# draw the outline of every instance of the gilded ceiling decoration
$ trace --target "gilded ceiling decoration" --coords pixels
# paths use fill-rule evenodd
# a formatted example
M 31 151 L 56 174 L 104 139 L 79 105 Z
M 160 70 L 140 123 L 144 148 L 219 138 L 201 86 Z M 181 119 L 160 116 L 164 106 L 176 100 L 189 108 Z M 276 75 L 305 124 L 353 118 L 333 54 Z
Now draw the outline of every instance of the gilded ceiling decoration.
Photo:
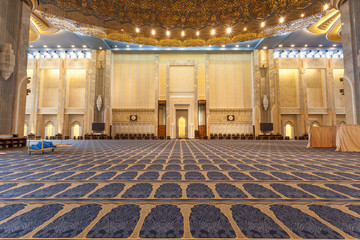
M 332 4 L 335 8 L 327 12 L 327 14 L 317 22 L 312 25 L 308 28 L 311 32 L 316 33 L 321 33 L 326 34 L 326 38 L 331 41 L 335 41 L 340 42 L 342 41 L 342 35 L 341 37 L 342 31 L 341 26 L 342 26 L 341 22 L 340 7 L 346 0 L 332 0 Z
M 46 19 L 42 16 L 41 12 L 37 11 L 39 10 L 33 10 L 30 16 L 30 24 L 29 41 L 32 42 L 37 40 L 40 38 L 40 34 L 51 34 L 55 33 L 59 31 L 59 29 L 55 27 Z
M 60 28 L 93 36 L 126 42 L 151 45 L 168 46 L 192 46 L 215 45 L 245 41 L 270 36 L 279 32 L 283 33 L 300 29 L 294 23 L 306 28 L 321 18 L 324 11 L 323 6 L 330 3 L 330 0 L 212 0 L 140 0 L 136 1 L 130 0 L 41 0 L 38 8 L 51 23 Z M 212 34 L 211 30 L 215 30 Z

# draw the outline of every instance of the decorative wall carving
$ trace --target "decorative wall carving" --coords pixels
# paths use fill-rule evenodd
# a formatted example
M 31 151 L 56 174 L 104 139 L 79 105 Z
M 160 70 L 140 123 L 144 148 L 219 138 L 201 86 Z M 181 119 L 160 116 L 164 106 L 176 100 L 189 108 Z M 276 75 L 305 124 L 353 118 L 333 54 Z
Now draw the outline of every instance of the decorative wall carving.
M 280 69 L 292 69 L 299 68 L 300 66 L 300 62 L 298 58 L 279 58 L 277 59 L 278 63 Z
M 65 61 L 65 68 L 70 69 L 86 69 L 87 67 L 87 63 L 89 60 L 85 58 L 67 58 Z
M 4 80 L 8 80 L 12 74 L 14 70 L 15 66 L 15 56 L 14 51 L 12 47 L 12 44 L 8 43 L 5 43 L 2 50 L 0 53 L 0 70 L 1 74 L 4 79 Z
M 155 109 L 145 108 L 134 109 L 120 108 L 115 108 L 117 109 L 112 109 L 112 122 L 115 123 L 129 123 L 130 125 L 130 116 L 133 115 L 137 115 L 137 121 L 135 122 L 131 122 L 131 124 L 133 124 L 138 125 L 136 124 L 150 123 L 154 124 L 155 113 Z
M 318 68 L 326 68 L 326 58 L 305 58 L 303 62 L 304 66 L 304 68 L 309 68 L 313 69 Z
M 240 108 L 242 109 L 236 108 L 211 108 L 210 111 L 210 118 L 209 120 L 210 124 L 217 123 L 221 123 L 226 124 L 228 115 L 234 115 L 235 119 L 232 123 L 233 124 L 235 123 L 252 124 L 252 114 L 253 110 L 250 108 Z
M 40 58 L 40 68 L 43 69 L 61 69 L 61 64 L 63 60 L 59 58 L 50 59 L 48 58 L 44 59 L 46 58 Z

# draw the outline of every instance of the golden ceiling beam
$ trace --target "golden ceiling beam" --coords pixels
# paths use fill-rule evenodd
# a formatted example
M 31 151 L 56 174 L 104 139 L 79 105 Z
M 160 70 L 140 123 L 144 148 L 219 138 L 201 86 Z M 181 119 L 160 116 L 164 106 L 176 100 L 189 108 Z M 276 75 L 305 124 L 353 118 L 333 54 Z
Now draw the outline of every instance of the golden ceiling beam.
M 36 9 L 37 9 L 37 8 L 39 4 L 39 0 L 22 0 L 28 5 L 29 5 L 32 11 Z
M 40 11 L 36 10 L 35 10 L 31 12 L 30 23 L 30 43 L 39 39 L 41 34 L 48 35 L 46 34 L 51 34 L 55 33 L 59 31 L 59 29 L 53 26 L 48 20 L 43 17 L 42 16 Z
M 328 11 L 326 15 L 323 17 L 317 22 L 311 25 L 308 29 L 309 31 L 313 33 L 326 34 L 326 38 L 331 41 L 341 42 L 342 41 L 341 32 L 341 17 L 340 10 L 334 8 L 334 9 Z M 340 6 L 345 0 L 333 0 L 333 6 Z M 339 4 L 337 5 L 334 4 Z

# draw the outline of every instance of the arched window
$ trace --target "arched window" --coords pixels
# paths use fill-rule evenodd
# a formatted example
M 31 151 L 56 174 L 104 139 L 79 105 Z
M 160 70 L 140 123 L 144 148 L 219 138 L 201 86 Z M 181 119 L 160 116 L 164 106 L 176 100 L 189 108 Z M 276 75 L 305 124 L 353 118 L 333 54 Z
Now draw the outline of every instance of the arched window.
M 47 137 L 54 136 L 54 133 L 55 131 L 53 123 L 52 124 L 51 122 L 47 124 L 45 128 L 45 136 Z
M 290 123 L 286 123 L 285 128 L 285 137 L 290 137 L 288 138 L 293 139 L 294 137 L 294 128 L 292 124 Z
M 341 125 L 346 125 L 346 122 L 342 121 L 338 124 Z

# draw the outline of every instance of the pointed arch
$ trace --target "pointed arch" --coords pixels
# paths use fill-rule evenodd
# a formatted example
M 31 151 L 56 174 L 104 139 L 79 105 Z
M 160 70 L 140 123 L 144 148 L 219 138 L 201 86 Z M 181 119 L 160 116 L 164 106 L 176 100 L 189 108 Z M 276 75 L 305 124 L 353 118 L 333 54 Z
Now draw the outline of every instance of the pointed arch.
M 82 130 L 81 123 L 78 121 L 74 121 L 71 125 L 71 138 L 82 136 Z
M 55 136 L 55 125 L 52 121 L 48 121 L 45 125 L 45 137 L 48 137 Z
M 317 121 L 313 121 L 311 125 L 313 127 L 319 127 L 322 125 Z
M 286 122 L 285 122 L 283 126 L 285 135 L 285 137 L 289 137 L 290 139 L 294 139 L 295 131 L 294 123 L 292 121 L 288 121 Z

